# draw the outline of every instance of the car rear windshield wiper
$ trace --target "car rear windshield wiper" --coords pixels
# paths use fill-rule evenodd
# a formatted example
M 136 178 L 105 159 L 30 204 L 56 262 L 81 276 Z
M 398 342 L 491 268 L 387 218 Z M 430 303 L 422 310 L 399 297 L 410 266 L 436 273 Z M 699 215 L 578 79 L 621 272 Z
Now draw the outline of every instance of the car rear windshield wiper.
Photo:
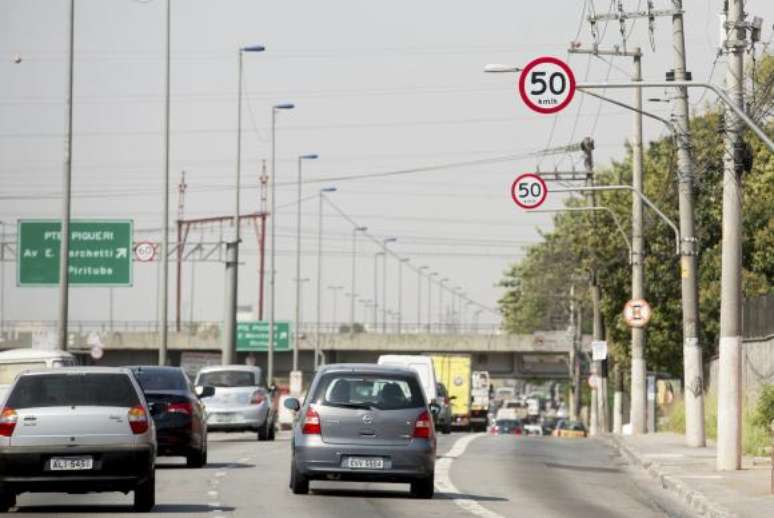
M 373 410 L 374 406 L 372 404 L 364 403 L 345 403 L 325 401 L 324 404 L 330 406 L 344 408 L 362 409 L 369 410 Z

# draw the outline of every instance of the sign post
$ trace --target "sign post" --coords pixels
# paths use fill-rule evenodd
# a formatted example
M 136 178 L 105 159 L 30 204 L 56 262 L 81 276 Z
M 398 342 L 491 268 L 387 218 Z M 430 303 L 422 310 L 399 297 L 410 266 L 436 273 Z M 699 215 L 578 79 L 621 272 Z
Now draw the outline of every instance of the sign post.
M 552 114 L 563 110 L 572 100 L 575 94 L 576 84 L 573 72 L 565 62 L 555 57 L 545 56 L 531 61 L 524 69 L 519 76 L 518 89 L 523 102 L 533 111 L 543 114 Z
M 246 321 L 244 322 L 237 322 L 237 333 L 236 348 L 237 352 L 264 352 L 268 351 L 269 336 L 269 321 Z M 274 326 L 274 346 L 273 350 L 277 352 L 290 351 L 290 322 L 286 321 L 275 321 Z
M 539 207 L 546 199 L 548 192 L 547 186 L 544 180 L 536 174 L 532 173 L 526 173 L 517 177 L 511 186 L 511 196 L 514 202 L 520 207 L 524 209 L 534 209 Z
M 132 243 L 133 225 L 131 220 L 72 220 L 69 227 L 70 235 L 68 277 L 71 285 L 112 287 L 132 285 Z M 19 220 L 18 225 L 19 244 L 17 251 L 17 283 L 19 287 L 38 286 L 57 286 L 59 280 L 61 222 L 57 220 Z

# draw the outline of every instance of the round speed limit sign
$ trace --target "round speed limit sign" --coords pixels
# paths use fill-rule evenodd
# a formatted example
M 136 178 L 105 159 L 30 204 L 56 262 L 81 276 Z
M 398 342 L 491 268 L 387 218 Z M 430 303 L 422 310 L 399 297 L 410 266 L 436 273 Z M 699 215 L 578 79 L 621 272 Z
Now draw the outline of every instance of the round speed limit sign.
M 540 206 L 544 202 L 548 192 L 545 181 L 538 175 L 531 173 L 525 173 L 516 178 L 511 187 L 511 195 L 514 202 L 520 207 L 526 209 L 534 209 Z
M 518 87 L 521 98 L 527 106 L 538 113 L 549 114 L 559 112 L 569 104 L 574 96 L 576 85 L 574 74 L 567 64 L 561 60 L 553 57 L 548 56 L 538 58 L 530 62 L 520 74 Z
M 149 262 L 155 259 L 156 253 L 155 247 L 153 243 L 147 241 L 143 241 L 137 243 L 134 250 L 136 259 L 141 262 Z

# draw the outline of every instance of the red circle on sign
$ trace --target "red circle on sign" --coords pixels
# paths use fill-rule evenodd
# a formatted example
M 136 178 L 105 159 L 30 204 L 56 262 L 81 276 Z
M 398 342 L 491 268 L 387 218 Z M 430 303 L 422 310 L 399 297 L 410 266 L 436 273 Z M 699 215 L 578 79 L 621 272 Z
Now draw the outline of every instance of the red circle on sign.
M 135 258 L 141 262 L 149 262 L 155 259 L 156 255 L 156 251 L 154 243 L 147 241 L 136 242 L 134 249 Z
M 534 209 L 540 206 L 546 199 L 548 191 L 545 181 L 538 175 L 531 173 L 526 173 L 517 177 L 512 184 L 511 189 L 511 195 L 514 202 L 520 207 L 526 209 Z M 526 178 L 532 178 L 537 180 L 541 184 L 542 190 L 542 194 L 536 203 L 530 204 L 526 204 L 519 200 L 516 192 L 517 186 L 521 180 Z
M 574 74 L 567 64 L 557 58 L 549 56 L 544 56 L 533 60 L 524 68 L 520 75 L 518 85 L 519 93 L 524 103 L 534 111 L 545 114 L 555 113 L 562 110 L 570 103 L 574 96 L 576 85 Z M 553 64 L 561 68 L 568 77 L 569 87 L 569 92 L 565 100 L 559 104 L 551 107 L 544 107 L 533 103 L 527 94 L 525 84 L 531 69 L 543 63 L 548 63 Z

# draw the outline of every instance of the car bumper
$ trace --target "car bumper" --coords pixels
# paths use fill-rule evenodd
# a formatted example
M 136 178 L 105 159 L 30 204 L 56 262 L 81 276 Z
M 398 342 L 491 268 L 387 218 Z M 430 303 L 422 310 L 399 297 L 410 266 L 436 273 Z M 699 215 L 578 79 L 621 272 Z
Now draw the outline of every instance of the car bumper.
M 0 486 L 17 494 L 25 492 L 64 492 L 77 493 L 111 491 L 130 491 L 153 474 L 155 463 L 155 449 L 151 446 L 132 446 L 105 447 L 46 448 L 42 447 L 16 447 L 0 448 Z M 93 469 L 80 471 L 51 471 L 49 467 L 50 459 L 57 456 L 83 456 L 88 455 L 93 457 Z
M 334 479 L 352 481 L 408 482 L 421 478 L 426 478 L 434 474 L 435 458 L 435 441 L 413 439 L 405 446 L 349 445 L 324 443 L 320 437 L 305 438 L 303 445 L 296 442 L 294 450 L 294 460 L 296 469 L 305 476 L 311 479 Z M 345 466 L 346 458 L 353 456 L 380 457 L 384 459 L 384 469 L 354 469 Z
M 264 404 L 259 405 L 236 407 L 218 407 L 208 408 L 207 415 L 207 426 L 210 431 L 229 431 L 256 430 L 265 425 L 269 412 L 269 408 Z
M 156 436 L 158 445 L 158 455 L 172 455 L 179 454 L 183 455 L 195 449 L 201 449 L 204 441 L 200 434 L 195 432 L 190 428 L 157 428 L 157 432 Z

